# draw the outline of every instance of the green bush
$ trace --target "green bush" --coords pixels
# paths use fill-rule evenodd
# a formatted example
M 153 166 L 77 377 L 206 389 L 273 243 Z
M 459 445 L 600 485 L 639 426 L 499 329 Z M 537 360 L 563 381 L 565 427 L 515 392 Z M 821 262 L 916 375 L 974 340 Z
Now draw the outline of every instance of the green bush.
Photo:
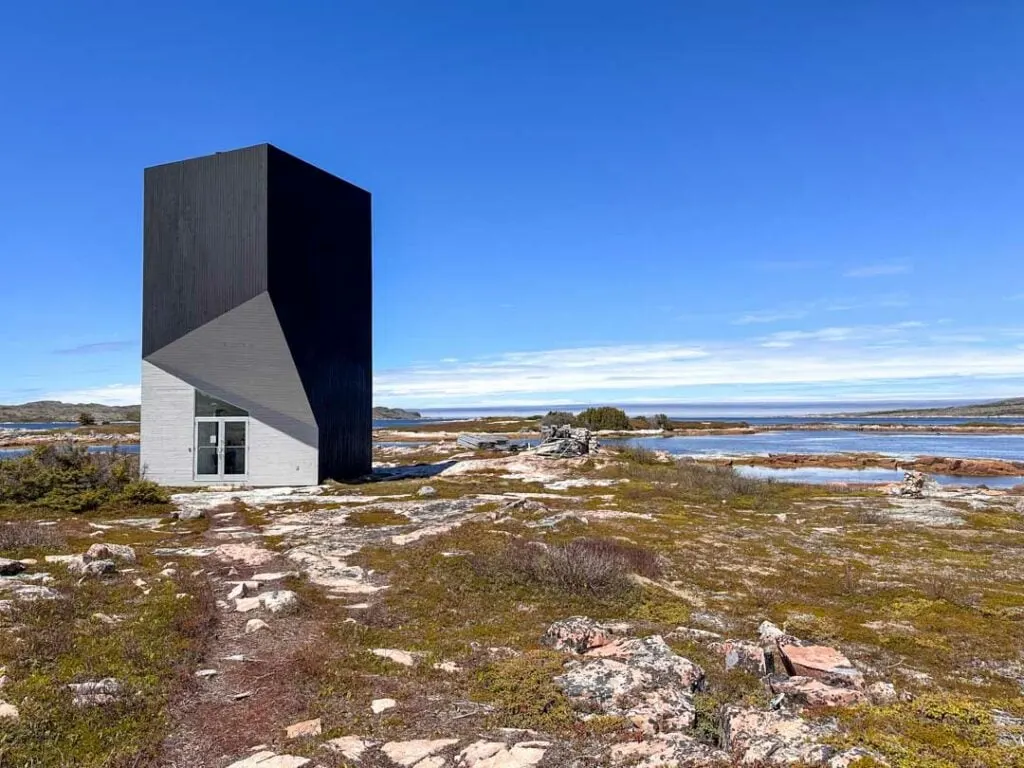
M 96 419 L 91 413 L 87 412 L 82 412 L 78 414 L 77 419 L 78 424 L 82 426 L 91 426 L 96 424 Z
M 0 461 L 0 503 L 27 503 L 40 504 L 59 511 L 84 512 L 113 501 L 138 504 L 167 502 L 167 495 L 156 484 L 139 479 L 138 457 L 118 451 L 90 453 L 85 447 L 67 443 L 38 446 L 29 455 L 16 459 Z
M 570 412 L 564 411 L 549 411 L 546 415 L 541 418 L 541 424 L 545 426 L 551 426 L 574 425 L 576 420 L 574 415 Z
M 652 420 L 656 428 L 672 431 L 673 427 L 673 422 L 665 413 L 660 413 L 654 415 Z
M 589 408 L 581 412 L 575 419 L 576 426 L 584 427 L 594 430 L 629 430 L 632 426 L 629 417 L 621 409 L 605 406 Z

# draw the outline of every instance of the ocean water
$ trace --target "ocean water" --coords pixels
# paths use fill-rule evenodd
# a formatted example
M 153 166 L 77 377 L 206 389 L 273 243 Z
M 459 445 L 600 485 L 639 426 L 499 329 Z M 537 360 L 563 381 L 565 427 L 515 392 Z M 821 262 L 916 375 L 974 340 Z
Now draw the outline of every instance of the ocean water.
M 698 456 L 709 457 L 763 455 L 782 453 L 799 454 L 876 453 L 897 458 L 912 458 L 925 455 L 961 458 L 982 458 L 1024 461 L 1024 435 L 970 434 L 879 433 L 844 430 L 823 431 L 769 431 L 750 434 L 620 438 L 603 441 L 609 444 L 623 443 L 683 456 Z
M 814 468 L 781 468 L 746 466 L 736 466 L 735 471 L 742 476 L 796 483 L 817 484 L 874 484 L 900 482 L 905 474 L 901 471 L 876 468 L 860 469 Z M 930 476 L 942 486 L 967 486 L 974 487 L 983 486 L 995 489 L 1011 488 L 1024 483 L 1024 476 L 984 477 L 970 477 L 939 475 Z

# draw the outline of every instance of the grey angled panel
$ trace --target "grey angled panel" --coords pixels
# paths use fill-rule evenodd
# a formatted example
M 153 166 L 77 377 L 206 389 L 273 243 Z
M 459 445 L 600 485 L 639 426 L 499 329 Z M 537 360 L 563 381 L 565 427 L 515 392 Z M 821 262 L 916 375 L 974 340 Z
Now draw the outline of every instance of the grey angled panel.
M 262 293 L 148 355 L 145 360 L 205 392 L 247 410 L 255 418 L 308 445 L 318 447 L 318 431 L 317 424 L 269 294 Z

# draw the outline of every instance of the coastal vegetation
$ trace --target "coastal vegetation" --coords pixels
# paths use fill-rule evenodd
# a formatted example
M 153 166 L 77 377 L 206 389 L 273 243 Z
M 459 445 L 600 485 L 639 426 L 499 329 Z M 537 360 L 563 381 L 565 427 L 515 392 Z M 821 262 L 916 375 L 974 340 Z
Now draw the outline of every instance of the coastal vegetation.
M 94 423 L 117 422 L 138 422 L 140 418 L 140 405 L 120 406 L 113 406 L 94 403 L 80 404 L 65 403 L 58 401 L 35 401 L 17 405 L 0 405 L 0 423 L 8 422 L 17 423 L 80 422 L 80 417 L 84 415 L 92 419 Z

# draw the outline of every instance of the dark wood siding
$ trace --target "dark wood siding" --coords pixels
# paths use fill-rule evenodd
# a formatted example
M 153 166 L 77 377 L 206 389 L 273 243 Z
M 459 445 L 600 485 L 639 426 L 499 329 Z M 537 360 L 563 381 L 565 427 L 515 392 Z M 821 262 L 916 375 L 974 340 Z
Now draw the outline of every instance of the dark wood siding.
M 372 239 L 371 194 L 271 146 L 268 151 L 268 278 L 270 295 L 319 427 L 319 457 L 321 478 L 348 478 L 371 471 L 372 409 Z
M 144 181 L 143 358 L 266 290 L 267 286 L 266 145 L 146 168 Z

